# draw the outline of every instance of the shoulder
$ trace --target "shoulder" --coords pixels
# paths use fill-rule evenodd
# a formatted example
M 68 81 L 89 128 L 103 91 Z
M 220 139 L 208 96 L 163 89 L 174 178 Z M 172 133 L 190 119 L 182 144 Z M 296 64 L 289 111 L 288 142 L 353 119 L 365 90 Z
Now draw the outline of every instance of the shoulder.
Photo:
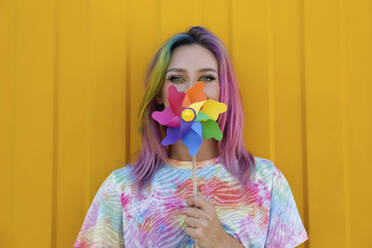
M 254 160 L 256 165 L 258 169 L 263 170 L 273 170 L 275 165 L 274 166 L 274 162 L 268 159 L 256 156 L 254 156 Z
M 106 180 L 112 181 L 110 182 L 114 184 L 115 184 L 117 188 L 119 188 L 123 189 L 125 185 L 126 186 L 130 185 L 135 179 L 135 177 L 133 173 L 133 165 L 129 164 L 126 165 L 120 168 L 114 169 L 109 175 Z
M 272 180 L 274 175 L 276 174 L 278 169 L 275 165 L 274 162 L 268 159 L 256 156 L 254 156 L 255 166 L 255 178 L 258 182 L 259 181 L 266 183 L 271 183 Z
M 274 162 L 268 159 L 255 156 L 254 158 L 255 160 L 255 179 L 257 182 L 264 183 L 270 190 L 274 185 L 274 187 L 281 183 L 280 182 L 284 183 L 288 183 L 286 178 L 282 172 L 276 165 Z

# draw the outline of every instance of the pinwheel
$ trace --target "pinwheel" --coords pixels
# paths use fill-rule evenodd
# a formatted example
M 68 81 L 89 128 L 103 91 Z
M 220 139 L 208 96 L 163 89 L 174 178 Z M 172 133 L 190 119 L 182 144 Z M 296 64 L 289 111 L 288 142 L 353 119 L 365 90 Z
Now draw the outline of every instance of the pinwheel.
M 216 121 L 220 113 L 225 112 L 227 108 L 225 104 L 207 98 L 203 92 L 205 86 L 203 82 L 198 82 L 185 93 L 177 91 L 176 87 L 172 85 L 168 87 L 168 101 L 170 106 L 160 112 L 156 111 L 152 113 L 152 117 L 163 126 L 167 126 L 166 136 L 161 142 L 164 146 L 176 143 L 178 140 L 182 139 L 182 141 L 188 148 L 190 156 L 196 156 L 202 142 L 202 138 L 207 139 L 213 138 L 217 140 L 221 140 L 223 136 Z
M 176 87 L 172 85 L 168 87 L 168 101 L 170 106 L 161 111 L 156 111 L 152 113 L 152 117 L 163 126 L 167 126 L 166 137 L 160 142 L 165 146 L 176 143 L 181 139 L 184 144 L 188 147 L 188 153 L 192 156 L 193 172 L 193 195 L 197 195 L 196 164 L 196 156 L 202 142 L 202 138 L 207 139 L 213 138 L 217 140 L 221 140 L 223 136 L 216 121 L 220 113 L 226 112 L 227 107 L 225 104 L 207 98 L 203 92 L 205 86 L 203 82 L 198 82 L 185 93 L 177 91 Z M 198 247 L 197 241 L 194 246 Z

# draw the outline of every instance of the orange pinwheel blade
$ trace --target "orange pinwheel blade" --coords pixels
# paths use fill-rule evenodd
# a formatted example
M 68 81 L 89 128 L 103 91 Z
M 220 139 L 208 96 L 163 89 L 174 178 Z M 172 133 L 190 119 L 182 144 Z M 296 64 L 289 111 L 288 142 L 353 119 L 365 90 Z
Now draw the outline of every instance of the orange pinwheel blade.
M 207 99 L 203 92 L 205 86 L 203 82 L 198 82 L 191 88 L 187 91 L 183 101 L 182 104 L 183 107 L 186 107 L 193 103 L 203 101 Z

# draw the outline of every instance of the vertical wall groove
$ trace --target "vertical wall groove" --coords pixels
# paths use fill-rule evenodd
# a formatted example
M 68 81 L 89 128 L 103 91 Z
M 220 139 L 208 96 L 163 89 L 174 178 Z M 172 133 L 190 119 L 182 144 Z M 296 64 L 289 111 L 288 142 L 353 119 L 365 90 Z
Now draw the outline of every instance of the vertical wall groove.
M 17 62 L 19 50 L 18 49 L 18 10 L 19 0 L 13 0 L 14 16 L 14 67 L 13 96 L 14 101 L 13 102 L 13 117 L 12 140 L 13 147 L 12 152 L 12 192 L 12 210 L 13 208 L 12 215 L 12 230 L 11 234 L 12 238 L 12 245 L 15 246 L 16 230 L 15 226 L 16 216 L 16 198 L 15 194 L 16 180 L 16 144 L 17 128 L 16 124 L 17 116 L 17 94 L 16 89 L 17 91 L 18 66 Z
M 164 14 L 163 11 L 163 0 L 156 0 L 158 4 L 159 22 L 159 41 L 160 41 L 159 43 L 163 41 L 162 39 L 163 35 L 163 33 L 162 18 Z
M 274 114 L 275 110 L 274 84 L 274 72 L 273 68 L 274 60 L 273 42 L 274 44 L 273 13 L 273 4 L 272 0 L 268 0 L 267 3 L 267 49 L 268 50 L 267 55 L 267 69 L 268 77 L 267 75 L 268 85 L 268 106 L 269 114 L 268 112 L 269 118 L 269 134 L 270 139 L 269 150 L 270 158 L 274 161 L 276 160 L 275 141 L 276 143 L 275 134 L 275 119 Z
M 92 86 L 93 82 L 92 75 L 92 29 L 91 25 L 92 21 L 92 0 L 86 0 L 87 8 L 87 27 L 86 25 L 87 30 L 88 42 L 87 47 L 88 47 L 87 51 L 88 60 L 87 58 L 88 64 L 88 70 L 86 90 L 85 107 L 87 113 L 86 124 L 85 122 L 86 128 L 85 138 L 86 142 L 86 162 L 85 167 L 86 165 L 85 186 L 86 186 L 85 191 L 85 209 L 89 208 L 91 201 L 94 192 L 91 192 L 92 176 L 92 136 L 92 127 L 91 129 L 92 121 Z
M 131 104 L 131 89 L 130 72 L 131 68 L 130 53 L 130 42 L 129 42 L 131 31 L 129 20 L 129 14 L 128 1 L 130 0 L 124 0 L 127 2 L 125 10 L 126 15 L 125 22 L 126 35 L 125 39 L 126 43 L 125 45 L 126 49 L 126 83 L 126 90 L 125 94 L 126 98 L 125 100 L 126 108 L 125 106 L 126 115 L 126 119 L 125 123 L 126 127 L 126 134 L 125 145 L 126 149 L 125 154 L 125 159 L 126 163 L 128 163 L 132 161 L 131 154 L 132 156 L 131 137 L 131 133 L 132 129 L 131 124 L 131 113 L 132 109 Z M 134 131 L 138 133 L 137 129 L 132 131 Z
M 53 84 L 53 147 L 52 153 L 53 151 L 52 172 L 52 206 L 51 221 L 52 219 L 51 228 L 51 247 L 57 247 L 57 222 L 58 206 L 57 202 L 58 196 L 58 143 L 58 90 L 58 81 L 59 83 L 58 74 L 58 49 L 59 45 L 58 38 L 59 38 L 58 31 L 58 14 L 59 0 L 55 0 L 54 3 L 54 65 L 54 76 L 52 84 Z
M 233 40 L 233 7 L 234 1 L 232 0 L 231 1 L 227 1 L 228 5 L 228 10 L 227 8 L 229 24 L 228 27 L 228 36 L 229 42 L 228 47 L 229 51 L 230 55 L 229 53 L 233 66 L 234 66 L 235 62 L 234 64 L 235 59 L 234 61 Z
M 341 94 L 342 128 L 341 130 L 342 134 L 342 164 L 344 179 L 344 195 L 345 217 L 345 248 L 351 248 L 350 237 L 351 232 L 350 213 L 350 208 L 349 204 L 350 200 L 349 193 L 350 186 L 349 177 L 350 173 L 349 168 L 349 161 L 348 150 L 347 146 L 349 143 L 347 138 L 348 132 L 347 133 L 348 127 L 347 117 L 348 110 L 346 85 L 345 72 L 346 68 L 345 59 L 345 48 L 344 15 L 345 8 L 344 10 L 343 0 L 339 2 L 340 4 L 340 15 L 339 13 L 340 20 L 340 38 L 340 72 Z
M 18 66 L 17 64 L 18 52 L 18 2 L 19 0 L 14 0 L 12 5 L 14 13 L 14 17 L 13 22 L 14 22 L 13 37 L 14 45 L 13 50 L 14 48 L 14 56 L 13 63 L 14 73 L 12 85 L 12 96 L 13 94 L 12 108 L 13 112 L 12 117 L 12 125 L 11 148 L 12 146 L 11 153 L 12 151 L 11 158 L 11 163 L 12 181 L 11 185 L 12 187 L 11 192 L 12 190 L 12 199 L 11 205 L 12 209 L 11 216 L 12 216 L 11 223 L 12 224 L 10 228 L 11 243 L 12 247 L 14 247 L 16 236 L 15 221 L 15 217 L 16 213 L 15 209 L 16 195 L 15 197 L 16 175 L 16 158 L 15 160 L 16 152 L 16 135 L 17 129 L 16 130 L 17 111 L 16 113 L 17 107 L 17 101 L 16 94 L 17 86 L 16 88 L 18 73 Z
M 304 220 L 304 224 L 307 228 L 309 239 L 304 246 L 307 248 L 311 247 L 311 241 L 312 237 L 310 235 L 311 226 L 310 225 L 309 202 L 309 198 L 308 171 L 308 152 L 307 141 L 308 143 L 307 134 L 307 107 L 306 100 L 307 102 L 306 89 L 306 75 L 305 62 L 306 64 L 305 56 L 306 58 L 305 49 L 306 44 L 305 41 L 305 0 L 301 0 L 300 3 L 300 10 L 299 8 L 301 18 L 300 19 L 300 55 L 299 53 L 301 64 L 300 70 L 301 80 L 300 84 L 301 90 L 301 114 L 302 142 L 302 153 L 303 161 L 302 159 L 303 173 L 302 177 L 303 179 L 303 190 Z

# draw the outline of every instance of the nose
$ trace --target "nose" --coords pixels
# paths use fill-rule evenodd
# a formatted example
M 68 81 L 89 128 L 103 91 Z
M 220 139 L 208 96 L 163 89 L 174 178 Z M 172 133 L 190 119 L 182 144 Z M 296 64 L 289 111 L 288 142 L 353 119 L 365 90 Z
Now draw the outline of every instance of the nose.
M 198 82 L 202 82 L 203 81 L 194 80 L 193 81 L 189 81 L 191 82 L 189 83 L 187 88 L 186 91 L 195 86 L 195 84 L 200 83 Z

